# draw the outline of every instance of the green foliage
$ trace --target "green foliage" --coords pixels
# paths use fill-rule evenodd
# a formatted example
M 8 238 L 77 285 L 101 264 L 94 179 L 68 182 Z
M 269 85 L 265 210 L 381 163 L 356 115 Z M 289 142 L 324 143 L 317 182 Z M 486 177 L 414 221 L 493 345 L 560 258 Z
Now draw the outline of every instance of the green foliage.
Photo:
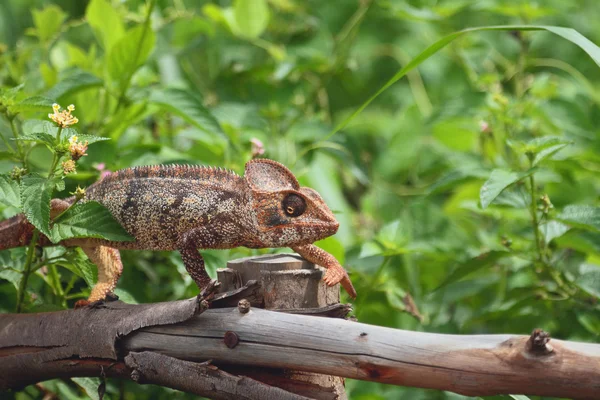
M 101 238 L 116 241 L 129 241 L 133 239 L 129 235 L 115 220 L 107 209 L 97 202 L 90 201 L 82 204 L 77 204 L 70 208 L 63 214 L 54 220 L 50 237 L 54 243 L 71 238 L 82 238 L 86 237 Z
M 336 256 L 348 268 L 359 295 L 354 305 L 356 316 L 363 322 L 398 328 L 447 333 L 527 333 L 539 327 L 562 339 L 598 341 L 600 328 L 600 205 L 598 195 L 600 98 L 596 85 L 600 76 L 596 2 L 526 1 L 320 1 L 276 0 L 213 2 L 92 0 L 88 2 L 8 1 L 0 7 L 0 18 L 6 28 L 0 34 L 0 210 L 6 218 L 23 210 L 37 229 L 55 241 L 69 237 L 128 239 L 103 208 L 82 201 L 52 220 L 48 209 L 50 197 L 68 197 L 79 186 L 91 185 L 102 173 L 136 165 L 179 163 L 219 165 L 242 173 L 245 162 L 257 155 L 288 164 L 302 183 L 320 192 L 341 222 L 338 234 L 317 244 Z M 34 245 L 0 252 L 0 311 L 61 309 L 86 296 L 95 280 L 95 269 L 80 250 L 54 246 L 37 253 Z M 193 296 L 198 293 L 176 252 L 122 252 L 125 268 L 117 293 L 132 302 L 156 302 Z M 349 398 L 459 398 L 450 394 L 349 381 Z M 67 399 L 92 397 L 98 381 L 80 380 L 45 382 L 45 389 Z M 271 251 L 243 249 L 203 252 L 210 272 L 226 265 L 226 260 Z M 53 103 L 75 104 L 78 123 L 61 129 L 47 117 Z M 66 174 L 63 162 L 71 160 L 71 142 L 91 144 L 86 156 L 76 160 L 77 173 Z M 126 390 L 139 399 L 173 396 L 172 392 L 126 384 Z M 107 395 L 120 396 L 116 383 L 107 380 Z M 39 393 L 30 387 L 21 393 L 34 398 Z
M 56 183 L 56 179 L 48 179 L 37 174 L 29 174 L 21 179 L 21 185 L 20 189 L 22 209 L 28 220 L 46 236 L 50 236 L 50 230 L 49 226 L 50 218 L 50 203 Z

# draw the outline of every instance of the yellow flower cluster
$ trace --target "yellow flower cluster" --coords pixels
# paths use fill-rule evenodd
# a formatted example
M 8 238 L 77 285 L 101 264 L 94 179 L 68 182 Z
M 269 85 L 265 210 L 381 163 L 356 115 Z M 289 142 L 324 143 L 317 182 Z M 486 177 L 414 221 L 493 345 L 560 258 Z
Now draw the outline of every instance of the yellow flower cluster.
M 88 141 L 82 142 L 78 142 L 78 137 L 75 135 L 68 139 L 70 143 L 69 148 L 71 155 L 72 160 L 77 161 L 82 157 L 87 155 L 86 150 L 87 152 L 88 146 Z
M 48 117 L 54 121 L 58 126 L 62 128 L 66 128 L 77 123 L 78 123 L 78 118 L 72 115 L 73 110 L 74 111 L 75 107 L 73 104 L 69 105 L 66 110 L 60 111 L 60 105 L 55 103 L 52 106 L 53 110 L 53 114 L 48 114 Z

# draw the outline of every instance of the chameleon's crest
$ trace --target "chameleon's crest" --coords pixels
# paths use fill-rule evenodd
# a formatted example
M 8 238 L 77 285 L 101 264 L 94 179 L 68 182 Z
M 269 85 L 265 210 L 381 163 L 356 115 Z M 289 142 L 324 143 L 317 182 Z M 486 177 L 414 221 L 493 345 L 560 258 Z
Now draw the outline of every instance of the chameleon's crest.
M 257 222 L 257 226 L 260 238 L 265 246 L 279 247 L 311 243 L 336 233 L 339 225 L 332 213 L 318 193 L 312 189 L 301 187 L 291 171 L 281 164 L 270 160 L 259 159 L 247 162 L 245 178 L 252 192 L 253 206 Z
M 255 159 L 246 163 L 245 172 L 245 177 L 251 189 L 257 191 L 278 191 L 288 189 L 298 190 L 300 187 L 297 180 L 290 170 L 280 163 L 266 159 Z

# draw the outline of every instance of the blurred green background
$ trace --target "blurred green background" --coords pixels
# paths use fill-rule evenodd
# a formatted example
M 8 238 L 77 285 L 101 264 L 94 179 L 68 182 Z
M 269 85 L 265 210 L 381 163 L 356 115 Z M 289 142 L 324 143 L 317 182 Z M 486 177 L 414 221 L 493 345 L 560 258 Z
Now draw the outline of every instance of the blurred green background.
M 3 0 L 0 4 L 0 81 L 6 103 L 8 89 L 25 84 L 15 99 L 40 95 L 66 105 L 75 104 L 79 131 L 113 139 L 92 145 L 67 183 L 67 191 L 93 183 L 102 171 L 149 164 L 172 163 L 220 165 L 242 173 L 244 163 L 259 153 L 289 166 L 303 184 L 321 193 L 342 224 L 336 236 L 317 243 L 345 264 L 359 294 L 353 308 L 360 322 L 411 330 L 446 333 L 528 333 L 539 327 L 562 339 L 598 342 L 600 330 L 600 208 L 599 66 L 578 45 L 548 32 L 495 31 L 470 33 L 449 44 L 380 95 L 342 130 L 329 134 L 414 57 L 443 36 L 468 27 L 513 24 L 555 25 L 573 28 L 592 41 L 600 44 L 600 9 L 595 1 L 342 0 L 330 1 L 272 0 L 220 1 Z M 154 302 L 191 297 L 198 292 L 176 252 L 123 252 L 125 268 L 117 292 L 125 301 Z M 95 271 L 79 251 L 45 249 L 47 264 L 30 278 L 26 305 L 29 312 L 64 308 L 87 296 Z M 347 387 L 350 399 L 460 399 L 456 394 L 348 380 Z M 20 249 L 0 252 L 0 311 L 13 312 L 24 252 Z M 106 395 L 112 399 L 193 398 L 164 388 L 109 381 Z M 44 389 L 66 399 L 94 397 L 98 382 L 91 379 L 43 382 Z M 278 250 L 203 251 L 212 275 L 230 259 Z M 51 154 L 42 144 L 29 147 L 28 170 L 46 172 Z M 52 110 L 33 106 L 20 112 L 16 123 L 26 131 L 28 118 L 42 119 Z M 43 398 L 44 392 L 31 386 L 15 396 L 19 399 Z M 0 152 L 0 172 L 10 171 L 16 163 Z M 0 118 L 0 132 L 6 139 L 12 136 L 7 118 Z M 507 189 L 490 197 L 480 190 L 486 181 L 487 188 Z M 5 218 L 15 213 L 9 206 L 3 212 Z

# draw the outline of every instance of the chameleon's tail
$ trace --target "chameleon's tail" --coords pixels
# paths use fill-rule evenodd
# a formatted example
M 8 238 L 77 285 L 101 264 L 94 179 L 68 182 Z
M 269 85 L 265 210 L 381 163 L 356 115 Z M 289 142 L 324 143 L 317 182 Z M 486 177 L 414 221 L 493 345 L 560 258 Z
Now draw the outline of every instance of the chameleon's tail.
M 33 234 L 34 228 L 27 220 L 23 214 L 19 214 L 11 218 L 0 222 L 0 250 L 24 246 L 28 245 L 31 240 Z

